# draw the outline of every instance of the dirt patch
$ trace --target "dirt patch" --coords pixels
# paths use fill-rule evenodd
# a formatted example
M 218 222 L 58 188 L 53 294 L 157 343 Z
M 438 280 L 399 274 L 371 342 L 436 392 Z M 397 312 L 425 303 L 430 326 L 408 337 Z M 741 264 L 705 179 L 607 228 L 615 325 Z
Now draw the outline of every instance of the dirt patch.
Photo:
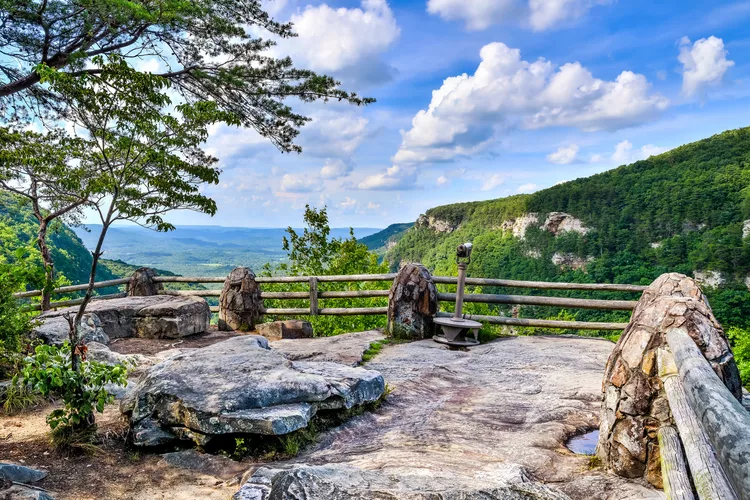
M 117 405 L 112 405 L 106 408 L 103 415 L 97 415 L 99 445 L 100 451 L 92 455 L 74 456 L 60 455 L 52 449 L 48 439 L 48 427 L 44 418 L 55 406 L 50 406 L 15 416 L 0 415 L 0 456 L 3 460 L 49 471 L 49 476 L 35 485 L 49 491 L 56 500 L 89 500 L 105 498 L 141 500 L 186 500 L 190 499 L 225 500 L 236 492 L 241 473 L 252 464 L 236 463 L 236 467 L 224 468 L 218 477 L 210 473 L 171 466 L 164 461 L 161 455 L 144 453 L 128 448 L 126 444 L 127 424 L 122 420 Z
M 113 351 L 123 354 L 135 354 L 154 355 L 162 351 L 174 348 L 199 348 L 206 347 L 239 335 L 240 333 L 219 331 L 212 326 L 212 329 L 204 333 L 193 335 L 179 339 L 158 339 L 128 338 L 116 339 L 110 343 L 108 347 Z

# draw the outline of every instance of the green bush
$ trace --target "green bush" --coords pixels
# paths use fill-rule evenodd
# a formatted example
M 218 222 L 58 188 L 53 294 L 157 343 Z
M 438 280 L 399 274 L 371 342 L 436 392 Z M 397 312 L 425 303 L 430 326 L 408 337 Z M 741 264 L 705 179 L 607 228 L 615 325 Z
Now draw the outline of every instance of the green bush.
M 53 431 L 62 426 L 72 430 L 92 427 L 94 422 L 94 411 L 103 412 L 105 405 L 114 401 L 114 397 L 104 386 L 111 383 L 122 386 L 127 385 L 127 368 L 122 364 L 112 366 L 97 362 L 83 360 L 78 371 L 73 371 L 71 363 L 71 346 L 66 342 L 62 347 L 40 345 L 35 348 L 33 355 L 26 358 L 22 373 L 24 380 L 36 391 L 44 396 L 55 395 L 60 397 L 64 404 L 63 408 L 57 409 L 48 415 L 47 421 Z M 14 383 L 18 381 L 16 376 Z
M 746 388 L 750 388 L 750 330 L 734 327 L 728 327 L 727 334 L 731 343 L 736 362 L 740 372 L 740 376 L 743 384 Z

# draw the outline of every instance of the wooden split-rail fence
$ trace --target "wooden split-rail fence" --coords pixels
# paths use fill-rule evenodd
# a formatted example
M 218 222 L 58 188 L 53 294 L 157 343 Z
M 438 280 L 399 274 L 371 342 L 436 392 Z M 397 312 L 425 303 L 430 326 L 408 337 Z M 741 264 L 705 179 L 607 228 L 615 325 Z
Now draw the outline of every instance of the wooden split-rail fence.
M 299 308 L 269 308 L 264 311 L 267 315 L 289 316 L 320 315 L 348 316 L 355 315 L 386 315 L 388 306 L 358 308 L 320 307 L 320 301 L 328 299 L 389 298 L 389 289 L 369 290 L 322 291 L 317 288 L 320 283 L 392 282 L 398 275 L 394 273 L 371 275 L 290 276 L 256 277 L 255 280 L 262 288 L 263 284 L 308 284 L 308 291 L 261 291 L 261 298 L 279 300 L 309 300 L 309 307 Z M 463 299 L 467 303 L 543 306 L 562 308 L 574 308 L 610 311 L 631 311 L 637 302 L 633 300 L 608 300 L 530 295 L 517 295 L 468 293 Z M 473 286 L 568 291 L 621 292 L 642 293 L 647 287 L 638 285 L 547 282 L 478 278 L 467 278 L 466 285 Z M 591 330 L 623 330 L 628 323 L 568 321 L 465 314 L 465 318 L 487 323 L 512 326 Z M 152 281 L 164 284 L 175 283 L 208 285 L 225 283 L 225 277 L 155 276 Z M 219 297 L 221 290 L 162 290 L 160 294 L 182 296 Z M 94 283 L 94 289 L 109 288 L 128 284 L 130 277 Z M 83 291 L 87 288 L 86 284 L 56 288 L 53 295 L 69 294 Z M 51 308 L 60 308 L 81 304 L 82 298 L 51 302 Z M 457 277 L 431 276 L 434 284 L 457 285 Z M 438 293 L 438 302 L 456 302 L 456 293 Z M 95 296 L 98 301 L 125 297 L 127 293 L 121 292 Z M 28 298 L 41 296 L 39 289 L 16 294 L 16 298 Z M 439 312 L 437 316 L 451 316 L 451 313 Z M 218 312 L 219 308 L 213 305 L 212 312 Z M 40 310 L 40 305 L 32 305 L 33 309 Z

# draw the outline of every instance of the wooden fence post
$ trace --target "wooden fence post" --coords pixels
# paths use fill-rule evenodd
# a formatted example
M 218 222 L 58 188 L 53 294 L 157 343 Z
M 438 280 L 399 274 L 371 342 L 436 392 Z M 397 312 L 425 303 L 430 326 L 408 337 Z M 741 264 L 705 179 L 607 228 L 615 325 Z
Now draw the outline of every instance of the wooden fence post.
M 310 308 L 310 314 L 313 316 L 317 316 L 319 313 L 318 298 L 318 281 L 317 277 L 310 277 L 309 280 L 310 296 L 309 294 Z

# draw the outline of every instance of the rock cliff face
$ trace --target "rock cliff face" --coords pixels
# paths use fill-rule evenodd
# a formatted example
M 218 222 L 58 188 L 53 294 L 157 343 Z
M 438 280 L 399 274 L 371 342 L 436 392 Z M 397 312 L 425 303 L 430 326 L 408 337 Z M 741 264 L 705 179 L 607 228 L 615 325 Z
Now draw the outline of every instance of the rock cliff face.
M 693 275 L 695 280 L 702 286 L 714 288 L 722 285 L 727 281 L 724 277 L 721 272 L 715 271 L 694 271 Z
M 534 213 L 528 213 L 517 218 L 505 220 L 500 227 L 503 231 L 511 231 L 514 236 L 524 240 L 526 231 L 529 227 L 538 223 L 538 214 Z
M 585 235 L 590 230 L 584 226 L 581 220 L 574 217 L 572 215 L 561 212 L 550 212 L 541 228 L 542 229 L 550 232 L 557 236 L 565 231 L 570 231 Z
M 438 219 L 432 216 L 420 215 L 416 222 L 416 226 L 423 227 L 427 227 L 438 233 L 450 233 L 456 230 L 459 226 L 444 220 Z
M 585 258 L 569 253 L 554 253 L 551 259 L 552 263 L 564 269 L 585 270 L 588 263 L 593 262 L 594 258 L 590 256 Z

